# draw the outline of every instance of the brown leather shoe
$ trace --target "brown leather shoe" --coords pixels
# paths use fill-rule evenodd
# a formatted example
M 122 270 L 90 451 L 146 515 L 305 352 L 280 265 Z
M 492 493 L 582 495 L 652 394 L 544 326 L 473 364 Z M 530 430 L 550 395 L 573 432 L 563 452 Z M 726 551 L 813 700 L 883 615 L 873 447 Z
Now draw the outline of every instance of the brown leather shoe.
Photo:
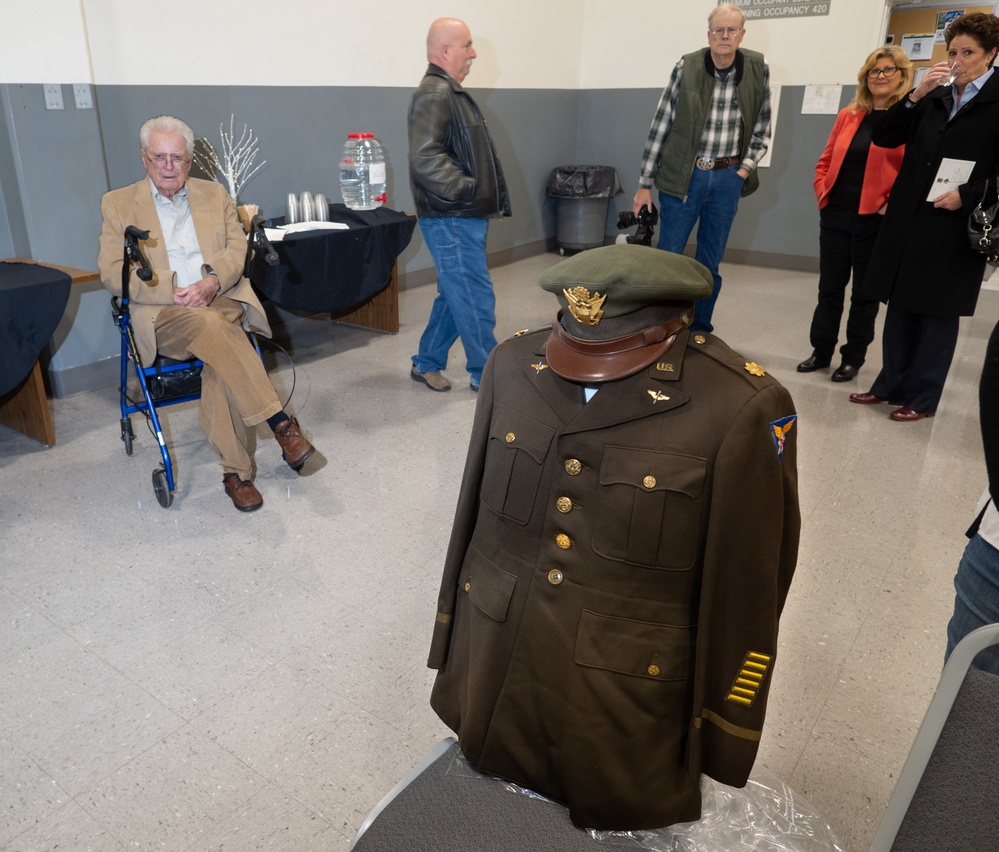
M 302 435 L 297 419 L 291 418 L 278 425 L 274 432 L 275 437 L 281 447 L 285 461 L 294 471 L 299 471 L 307 460 L 315 451 L 313 445 Z
M 849 399 L 851 402 L 864 405 L 879 404 L 887 401 L 883 398 L 878 397 L 871 393 L 851 393 Z
M 224 474 L 223 479 L 224 490 L 231 500 L 236 509 L 242 512 L 249 512 L 260 508 L 263 504 L 262 497 L 251 481 L 243 481 L 235 471 Z
M 925 412 L 923 413 L 917 412 L 907 407 L 902 407 L 890 413 L 889 417 L 894 420 L 900 422 L 914 422 L 925 418 L 929 418 L 935 416 L 935 412 Z

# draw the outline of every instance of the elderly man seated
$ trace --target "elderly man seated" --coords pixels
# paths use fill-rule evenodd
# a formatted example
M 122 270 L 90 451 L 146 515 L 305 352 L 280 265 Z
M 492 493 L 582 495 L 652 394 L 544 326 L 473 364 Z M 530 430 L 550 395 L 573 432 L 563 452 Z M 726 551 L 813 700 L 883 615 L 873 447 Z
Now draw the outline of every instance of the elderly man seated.
M 139 130 L 140 152 L 147 178 L 104 194 L 101 206 L 103 221 L 98 262 L 104 287 L 121 296 L 121 270 L 125 229 L 132 224 L 151 234 L 143 247 L 153 274 L 150 281 L 141 281 L 133 270 L 129 285 L 132 321 L 140 357 L 147 366 L 158 352 L 176 360 L 196 357 L 204 362 L 199 420 L 209 442 L 221 456 L 224 490 L 238 510 L 246 512 L 260 508 L 264 501 L 253 483 L 254 462 L 247 448 L 251 428 L 266 420 L 280 446 L 287 464 L 298 472 L 315 449 L 303 435 L 296 420 L 285 412 L 244 328 L 271 336 L 262 306 L 242 274 L 247 242 L 226 189 L 216 182 L 189 178 L 195 138 L 189 125 L 169 115 L 147 120 Z

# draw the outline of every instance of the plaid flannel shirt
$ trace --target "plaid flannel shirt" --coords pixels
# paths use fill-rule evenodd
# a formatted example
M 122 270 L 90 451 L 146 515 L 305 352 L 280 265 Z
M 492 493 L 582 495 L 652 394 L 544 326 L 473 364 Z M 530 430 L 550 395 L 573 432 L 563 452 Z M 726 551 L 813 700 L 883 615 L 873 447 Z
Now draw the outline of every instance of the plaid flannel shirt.
M 738 108 L 737 89 L 734 70 L 724 75 L 715 70 L 715 84 L 710 109 L 698 151 L 698 157 L 720 158 L 738 156 L 741 149 L 741 116 Z M 649 133 L 644 151 L 638 187 L 647 189 L 652 187 L 659 166 L 661 149 L 675 117 L 684 60 L 680 60 L 673 69 L 670 79 L 661 96 Z M 771 111 L 768 65 L 764 65 L 764 93 L 763 102 L 745 156 L 739 166 L 749 171 L 754 170 L 769 148 Z

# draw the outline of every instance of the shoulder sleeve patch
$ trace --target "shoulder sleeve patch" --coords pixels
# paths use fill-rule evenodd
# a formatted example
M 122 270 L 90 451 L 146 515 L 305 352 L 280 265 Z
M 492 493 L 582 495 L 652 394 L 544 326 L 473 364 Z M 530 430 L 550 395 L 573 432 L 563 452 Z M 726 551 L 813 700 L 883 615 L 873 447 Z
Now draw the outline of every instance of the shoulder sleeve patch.
M 797 414 L 793 414 L 772 422 L 769 425 L 777 453 L 778 460 L 782 461 L 786 438 L 788 434 L 792 429 L 797 421 Z

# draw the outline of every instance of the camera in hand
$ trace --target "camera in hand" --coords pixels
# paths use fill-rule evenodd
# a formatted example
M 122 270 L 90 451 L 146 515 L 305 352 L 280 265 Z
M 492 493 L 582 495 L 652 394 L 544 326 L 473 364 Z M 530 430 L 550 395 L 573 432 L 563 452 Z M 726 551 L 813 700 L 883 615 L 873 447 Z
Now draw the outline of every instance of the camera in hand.
M 652 245 L 658 213 L 657 209 L 653 203 L 650 213 L 648 206 L 643 204 L 637 216 L 631 210 L 619 212 L 617 227 L 620 231 L 638 225 L 635 235 L 626 236 L 626 242 L 630 244 Z

